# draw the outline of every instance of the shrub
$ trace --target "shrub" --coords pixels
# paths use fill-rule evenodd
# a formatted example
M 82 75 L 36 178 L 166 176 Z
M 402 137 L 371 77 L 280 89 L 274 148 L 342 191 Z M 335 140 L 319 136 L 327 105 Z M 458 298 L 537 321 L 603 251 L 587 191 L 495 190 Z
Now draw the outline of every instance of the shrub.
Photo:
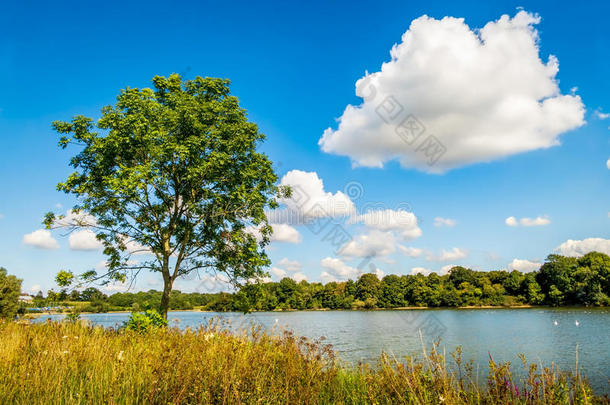
M 167 321 L 157 312 L 153 310 L 148 310 L 143 313 L 132 313 L 129 320 L 123 324 L 126 329 L 127 329 L 139 332 L 144 332 L 148 331 L 153 328 L 163 327 L 167 326 Z

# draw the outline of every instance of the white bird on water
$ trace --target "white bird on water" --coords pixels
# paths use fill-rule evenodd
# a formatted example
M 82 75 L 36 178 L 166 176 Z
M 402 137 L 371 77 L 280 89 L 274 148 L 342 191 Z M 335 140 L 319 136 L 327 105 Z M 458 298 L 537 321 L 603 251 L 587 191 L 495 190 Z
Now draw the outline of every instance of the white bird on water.
M 556 327 L 558 325 L 558 321 L 556 320 L 554 320 L 553 323 Z
M 579 327 L 577 326 L 579 326 L 579 321 L 577 320 L 575 320 L 575 326 Z

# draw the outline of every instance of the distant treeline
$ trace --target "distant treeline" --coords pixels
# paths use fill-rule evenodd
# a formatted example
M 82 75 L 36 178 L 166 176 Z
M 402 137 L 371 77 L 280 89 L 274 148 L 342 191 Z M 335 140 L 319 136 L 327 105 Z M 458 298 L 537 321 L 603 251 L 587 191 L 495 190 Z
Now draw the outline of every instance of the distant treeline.
M 606 306 L 610 304 L 610 256 L 601 253 L 591 252 L 579 258 L 550 255 L 539 271 L 528 273 L 516 271 L 476 271 L 459 266 L 453 267 L 448 274 L 440 276 L 435 273 L 427 275 L 387 275 L 380 280 L 375 274 L 364 274 L 356 281 L 320 283 L 303 281 L 297 283 L 293 279 L 285 278 L 280 281 L 245 285 L 237 293 L 184 293 L 173 290 L 170 301 L 171 309 L 177 310 L 197 308 L 216 311 L 340 309 L 359 309 L 392 308 L 411 306 L 426 307 L 453 307 L 491 305 L 496 306 L 507 306 L 523 304 L 560 306 L 569 305 Z M 116 293 L 107 297 L 94 287 L 79 291 L 50 291 L 45 299 L 40 292 L 33 304 L 38 306 L 65 301 L 83 301 L 88 303 L 80 307 L 81 311 L 102 312 L 114 310 L 136 310 L 155 309 L 160 305 L 161 293 L 157 291 Z

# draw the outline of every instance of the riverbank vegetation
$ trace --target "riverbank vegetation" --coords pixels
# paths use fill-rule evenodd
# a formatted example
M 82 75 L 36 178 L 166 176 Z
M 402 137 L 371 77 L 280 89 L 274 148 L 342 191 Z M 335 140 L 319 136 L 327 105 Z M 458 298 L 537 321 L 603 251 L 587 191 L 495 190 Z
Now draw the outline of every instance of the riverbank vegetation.
M 476 271 L 458 266 L 451 269 L 448 274 L 387 275 L 380 280 L 375 274 L 364 274 L 355 281 L 320 283 L 303 281 L 297 282 L 287 277 L 280 281 L 245 285 L 239 291 L 232 293 L 184 293 L 172 290 L 170 297 L 170 309 L 181 310 L 194 308 L 213 311 L 349 309 L 397 308 L 410 306 L 421 307 L 503 306 L 538 305 L 562 306 L 567 305 L 606 306 L 610 304 L 610 257 L 606 254 L 591 252 L 579 258 L 550 255 L 539 271 L 524 273 L 517 271 Z M 83 290 L 49 292 L 45 298 L 40 294 L 34 301 L 34 305 L 39 307 L 65 304 L 87 312 L 104 312 L 114 310 L 128 310 L 138 311 L 159 308 L 162 295 L 159 291 L 116 293 L 107 297 L 94 287 Z
M 231 334 L 222 324 L 210 324 L 195 330 L 180 331 L 172 328 L 150 328 L 143 332 L 126 329 L 115 330 L 88 326 L 78 322 L 28 324 L 0 323 L 0 398 L 5 403 L 51 404 L 132 403 L 172 404 L 200 403 L 269 404 L 362 404 L 366 403 L 385 404 L 395 403 L 416 404 L 582 404 L 607 403 L 607 398 L 594 397 L 588 382 L 577 373 L 573 374 L 523 362 L 522 379 L 512 372 L 518 365 L 497 364 L 490 358 L 490 375 L 477 375 L 471 364 L 462 361 L 459 350 L 446 357 L 438 346 L 422 350 L 419 356 L 396 359 L 383 354 L 374 365 L 344 365 L 336 357 L 332 349 L 321 341 L 312 341 L 286 333 L 266 333 L 254 328 Z

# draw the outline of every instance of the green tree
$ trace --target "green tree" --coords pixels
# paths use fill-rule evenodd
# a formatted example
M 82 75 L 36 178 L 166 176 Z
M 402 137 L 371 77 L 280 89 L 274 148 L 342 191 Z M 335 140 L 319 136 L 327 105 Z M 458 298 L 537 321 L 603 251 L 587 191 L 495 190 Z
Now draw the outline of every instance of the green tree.
M 396 275 L 388 275 L 382 278 L 379 296 L 379 300 L 380 306 L 387 308 L 401 307 L 406 305 L 405 298 L 405 288 L 404 279 Z
M 547 303 L 554 305 L 559 305 L 562 303 L 575 303 L 575 297 L 573 296 L 574 284 L 574 280 L 573 276 L 577 269 L 578 265 L 577 259 L 572 257 L 568 257 L 552 254 L 547 257 L 546 261 L 541 267 L 536 276 L 536 280 L 540 286 L 542 291 L 547 296 Z
M 256 151 L 257 146 L 264 138 L 254 123 L 249 122 L 236 97 L 230 95 L 228 80 L 200 77 L 183 82 L 179 75 L 173 74 L 167 78 L 158 76 L 153 79 L 154 88 L 128 88 L 121 91 L 115 105 L 103 108 L 101 118 L 96 122 L 84 116 L 76 116 L 69 122 L 55 121 L 52 126 L 61 135 L 59 146 L 79 149 L 69 162 L 76 169 L 65 182 L 58 184 L 58 189 L 76 196 L 79 202 L 67 217 L 57 217 L 52 213 L 46 214 L 45 223 L 46 227 L 90 228 L 103 245 L 107 261 L 107 271 L 100 275 L 91 270 L 80 275 L 78 282 L 124 280 L 129 276 L 135 277 L 142 269 L 160 273 L 164 284 L 159 313 L 166 319 L 174 281 L 192 272 L 210 270 L 225 273 L 235 285 L 247 279 L 264 275 L 263 268 L 270 263 L 264 250 L 272 230 L 267 221 L 264 209 L 277 207 L 276 196 L 289 196 L 290 189 L 276 187 L 277 177 L 267 156 Z M 245 229 L 249 226 L 259 227 L 262 237 L 259 242 Z M 135 262 L 133 255 L 143 253 Z
M 370 298 L 376 301 L 379 293 L 380 285 L 380 281 L 376 274 L 370 273 L 365 273 L 360 277 L 356 283 L 356 297 L 358 300 L 365 301 Z
M 9 319 L 13 319 L 15 316 L 19 308 L 19 297 L 21 290 L 21 286 L 22 280 L 13 275 L 8 275 L 5 268 L 0 267 L 0 318 Z

